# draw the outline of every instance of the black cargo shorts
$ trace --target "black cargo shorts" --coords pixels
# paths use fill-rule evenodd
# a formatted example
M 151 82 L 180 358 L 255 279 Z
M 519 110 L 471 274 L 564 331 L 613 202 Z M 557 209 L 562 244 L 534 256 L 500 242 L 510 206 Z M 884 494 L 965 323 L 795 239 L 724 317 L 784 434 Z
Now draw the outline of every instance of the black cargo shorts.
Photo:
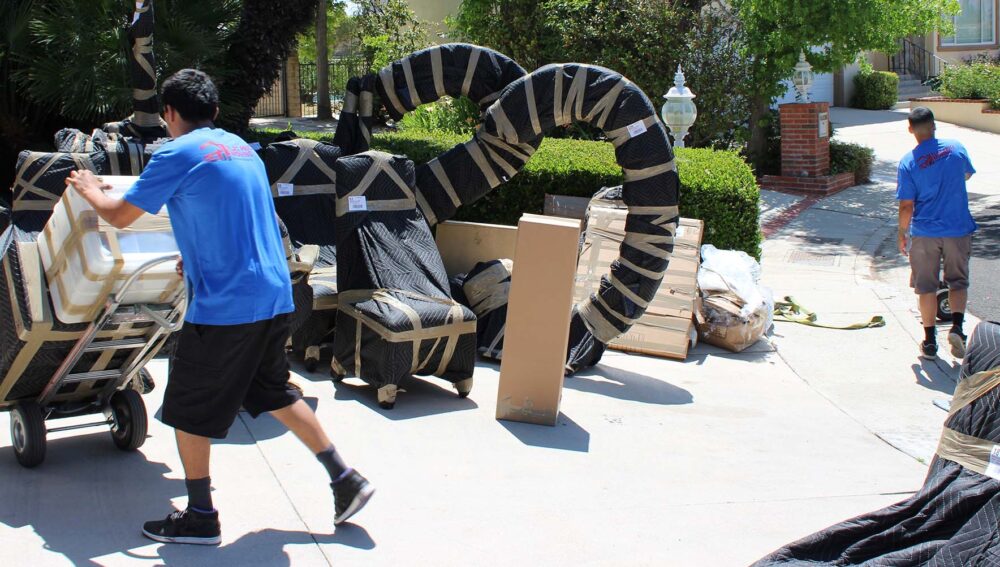
M 173 357 L 160 418 L 165 424 L 190 434 L 219 439 L 226 437 L 242 406 L 254 417 L 289 406 L 301 398 L 299 390 L 288 385 L 289 367 L 285 349 L 290 332 L 289 313 L 271 319 L 248 324 L 219 326 L 184 323 Z

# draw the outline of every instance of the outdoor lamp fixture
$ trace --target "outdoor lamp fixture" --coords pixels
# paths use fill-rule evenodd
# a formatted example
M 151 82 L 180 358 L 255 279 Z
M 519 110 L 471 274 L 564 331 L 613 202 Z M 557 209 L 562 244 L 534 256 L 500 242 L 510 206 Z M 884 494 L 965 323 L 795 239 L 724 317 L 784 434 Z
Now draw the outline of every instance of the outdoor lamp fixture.
M 669 128 L 674 137 L 676 147 L 685 147 L 684 139 L 697 117 L 697 108 L 693 101 L 696 95 L 685 86 L 685 77 L 679 64 L 675 76 L 675 86 L 670 89 L 667 94 L 662 97 L 668 101 L 661 107 L 661 117 L 663 121 Z
M 811 64 L 807 61 L 804 51 L 800 51 L 799 62 L 795 65 L 792 80 L 794 86 L 797 91 L 797 100 L 802 103 L 810 103 L 809 92 L 813 84 L 814 76 Z

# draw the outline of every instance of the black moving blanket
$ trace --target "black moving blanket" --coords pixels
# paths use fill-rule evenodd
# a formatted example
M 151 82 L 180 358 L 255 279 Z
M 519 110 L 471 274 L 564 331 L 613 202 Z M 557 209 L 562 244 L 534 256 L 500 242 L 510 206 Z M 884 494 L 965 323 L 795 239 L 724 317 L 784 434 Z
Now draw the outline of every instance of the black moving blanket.
M 983 322 L 973 331 L 950 413 L 946 419 L 942 440 L 923 487 L 916 495 L 890 507 L 843 522 L 784 547 L 756 563 L 754 567 L 777 566 L 819 566 L 952 567 L 1000 565 L 1000 479 L 1000 466 L 990 466 L 992 452 L 1000 453 L 1000 392 L 996 386 L 1000 379 L 1000 324 Z

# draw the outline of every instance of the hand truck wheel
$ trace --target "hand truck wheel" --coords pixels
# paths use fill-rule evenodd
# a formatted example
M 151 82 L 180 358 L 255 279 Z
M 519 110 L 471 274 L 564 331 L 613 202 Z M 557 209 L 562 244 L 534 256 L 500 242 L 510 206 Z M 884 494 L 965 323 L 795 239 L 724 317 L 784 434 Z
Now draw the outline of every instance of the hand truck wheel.
M 35 467 L 44 461 L 46 453 L 46 438 L 47 432 L 42 411 L 36 402 L 21 402 L 11 411 L 10 422 L 12 444 L 18 463 L 27 468 Z
M 123 451 L 134 451 L 144 444 L 147 435 L 148 419 L 146 409 L 140 394 L 136 390 L 126 389 L 115 392 L 111 397 L 110 406 L 112 415 L 111 436 L 116 446 Z
M 937 301 L 937 319 L 942 322 L 951 322 L 952 318 L 952 313 L 950 305 L 950 297 L 948 288 L 938 290 L 936 295 Z

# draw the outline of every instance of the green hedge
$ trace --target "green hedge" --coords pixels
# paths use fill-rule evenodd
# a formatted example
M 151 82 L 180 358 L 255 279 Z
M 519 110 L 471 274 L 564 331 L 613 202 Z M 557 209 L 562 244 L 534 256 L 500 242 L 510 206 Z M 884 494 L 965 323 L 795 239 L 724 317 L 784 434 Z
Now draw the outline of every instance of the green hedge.
M 830 151 L 831 173 L 835 175 L 841 173 L 854 172 L 856 176 L 856 184 L 867 183 L 871 180 L 871 176 L 874 159 L 874 149 L 862 145 L 832 140 L 830 144 Z
M 943 95 L 949 98 L 964 99 L 988 99 L 994 109 L 1000 109 L 1000 66 L 991 61 L 977 60 L 966 64 L 961 64 L 945 66 L 940 76 L 940 89 Z
M 874 71 L 858 73 L 854 79 L 856 90 L 853 102 L 853 107 L 872 110 L 884 110 L 892 108 L 898 101 L 898 94 L 899 78 L 897 74 L 889 72 Z
M 545 194 L 591 197 L 601 187 L 619 185 L 623 180 L 621 168 L 616 163 L 613 145 L 603 142 L 547 138 L 521 172 L 509 182 L 472 205 L 460 208 L 455 220 L 514 225 L 524 212 L 542 214 Z M 738 249 L 759 257 L 761 237 L 759 229 L 759 188 L 750 166 L 735 152 L 700 149 L 677 149 L 677 156 L 681 187 L 680 211 L 683 216 L 705 220 L 706 226 L 705 241 L 723 249 Z M 449 133 L 404 130 L 375 134 L 372 141 L 373 149 L 406 156 L 418 163 L 424 163 L 456 145 L 467 141 L 468 137 Z M 263 143 L 270 142 L 279 131 L 256 131 L 257 140 Z M 330 142 L 333 138 L 330 134 L 302 133 L 306 137 Z

